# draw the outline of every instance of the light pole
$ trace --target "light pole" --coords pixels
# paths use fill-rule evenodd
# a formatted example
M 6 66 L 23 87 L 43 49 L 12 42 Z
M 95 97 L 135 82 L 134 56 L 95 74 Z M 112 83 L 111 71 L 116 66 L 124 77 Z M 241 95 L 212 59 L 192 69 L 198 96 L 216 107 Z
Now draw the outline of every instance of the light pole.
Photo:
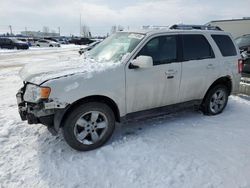
M 12 26 L 10 24 L 9 27 L 11 36 L 13 34 L 12 31 Z
M 60 27 L 58 27 L 58 32 L 60 37 Z

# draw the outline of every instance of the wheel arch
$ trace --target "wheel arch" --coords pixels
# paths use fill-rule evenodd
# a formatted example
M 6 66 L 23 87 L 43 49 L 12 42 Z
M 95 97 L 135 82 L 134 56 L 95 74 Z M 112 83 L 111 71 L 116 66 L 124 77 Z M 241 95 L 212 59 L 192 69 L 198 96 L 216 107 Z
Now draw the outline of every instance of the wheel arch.
M 228 76 L 224 76 L 219 78 L 213 82 L 209 88 L 208 88 L 204 97 L 203 100 L 203 102 L 206 97 L 208 93 L 211 89 L 217 85 L 225 85 L 228 89 L 229 96 L 231 94 L 232 90 L 232 81 L 231 77 L 227 75 Z
M 58 132 L 59 128 L 64 124 L 62 124 L 67 117 L 70 112 L 78 106 L 85 103 L 92 102 L 98 102 L 103 103 L 109 106 L 112 110 L 114 112 L 115 118 L 116 121 L 120 122 L 120 112 L 118 107 L 116 103 L 110 98 L 106 96 L 98 95 L 92 95 L 94 96 L 90 96 L 82 98 L 76 101 L 68 106 L 63 113 L 61 112 L 59 113 L 63 115 L 61 115 L 55 116 L 54 123 L 54 127 Z

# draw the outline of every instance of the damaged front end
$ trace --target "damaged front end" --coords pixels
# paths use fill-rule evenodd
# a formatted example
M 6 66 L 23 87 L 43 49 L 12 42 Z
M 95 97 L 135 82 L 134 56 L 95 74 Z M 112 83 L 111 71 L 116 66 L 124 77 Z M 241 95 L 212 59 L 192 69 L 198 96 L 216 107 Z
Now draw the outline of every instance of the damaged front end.
M 26 121 L 27 119 L 28 124 L 38 124 L 40 123 L 47 126 L 48 130 L 55 136 L 58 132 L 62 118 L 65 113 L 67 109 L 67 104 L 64 104 L 48 98 L 42 89 L 45 88 L 28 83 L 25 83 L 23 87 L 20 89 L 16 95 L 17 102 L 18 106 L 18 110 L 22 121 Z M 32 87 L 34 88 L 38 88 L 37 91 L 36 91 L 31 89 Z M 39 91 L 41 92 L 36 93 Z

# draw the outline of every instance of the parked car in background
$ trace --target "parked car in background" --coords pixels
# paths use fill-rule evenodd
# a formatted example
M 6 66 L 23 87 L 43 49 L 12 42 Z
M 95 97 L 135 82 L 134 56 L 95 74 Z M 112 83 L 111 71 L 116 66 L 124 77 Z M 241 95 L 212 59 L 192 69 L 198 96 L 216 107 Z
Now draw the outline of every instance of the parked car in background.
M 70 43 L 78 45 L 86 45 L 94 42 L 95 41 L 88 38 L 73 38 L 68 42 Z
M 242 76 L 245 77 L 250 77 L 250 47 L 247 47 L 249 48 L 241 53 L 242 57 L 243 64 L 242 71 Z
M 249 77 L 250 75 L 250 34 L 247 34 L 236 38 L 235 41 L 241 52 L 243 65 L 242 70 L 242 76 L 245 77 Z
M 56 42 L 49 40 L 41 39 L 35 42 L 35 46 L 40 47 L 60 47 L 60 44 L 57 42 Z
M 58 38 L 57 41 L 58 39 L 58 43 L 63 44 L 69 44 L 68 40 L 65 38 Z
M 241 51 L 248 51 L 248 49 L 250 46 L 250 34 L 247 34 L 236 38 L 235 41 Z
M 28 38 L 28 42 L 29 42 L 31 46 L 35 46 L 36 44 L 35 43 L 39 40 L 41 39 L 37 38 Z
M 47 126 L 51 133 L 56 135 L 61 127 L 66 142 L 76 150 L 85 151 L 94 149 L 101 146 L 108 141 L 114 131 L 115 123 L 132 119 L 137 119 L 168 113 L 172 110 L 196 106 L 206 115 L 216 115 L 222 113 L 227 104 L 229 95 L 238 93 L 242 63 L 240 54 L 230 34 L 222 31 L 198 30 L 165 30 L 150 30 L 130 32 L 119 32 L 115 33 L 91 50 L 86 58 L 73 62 L 71 61 L 51 64 L 50 62 L 26 66 L 19 72 L 24 84 L 17 94 L 17 101 L 22 121 L 27 120 L 29 124 L 36 124 L 41 123 Z
M 93 49 L 96 45 L 100 43 L 102 41 L 98 41 L 94 42 L 83 48 L 80 48 L 79 53 L 81 55 L 85 52 L 90 50 Z
M 11 49 L 29 49 L 29 47 L 28 43 L 24 42 L 21 41 L 14 38 L 0 38 L 0 48 Z
M 17 38 L 18 40 L 26 43 L 29 45 L 30 48 L 32 45 L 29 39 L 27 38 Z
M 55 38 L 51 37 L 44 37 L 43 39 L 51 41 L 57 42 L 59 41 Z

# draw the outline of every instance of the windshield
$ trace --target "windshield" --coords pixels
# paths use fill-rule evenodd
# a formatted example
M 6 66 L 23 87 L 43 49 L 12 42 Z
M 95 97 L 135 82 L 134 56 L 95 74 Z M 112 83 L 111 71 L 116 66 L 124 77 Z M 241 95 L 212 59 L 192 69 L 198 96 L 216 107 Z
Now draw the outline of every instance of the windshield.
M 99 44 L 90 51 L 88 55 L 89 57 L 94 59 L 99 62 L 107 61 L 110 62 L 116 62 L 120 61 L 125 54 L 132 52 L 139 43 L 144 37 L 146 35 L 135 33 L 123 32 L 119 32 L 112 35 Z

